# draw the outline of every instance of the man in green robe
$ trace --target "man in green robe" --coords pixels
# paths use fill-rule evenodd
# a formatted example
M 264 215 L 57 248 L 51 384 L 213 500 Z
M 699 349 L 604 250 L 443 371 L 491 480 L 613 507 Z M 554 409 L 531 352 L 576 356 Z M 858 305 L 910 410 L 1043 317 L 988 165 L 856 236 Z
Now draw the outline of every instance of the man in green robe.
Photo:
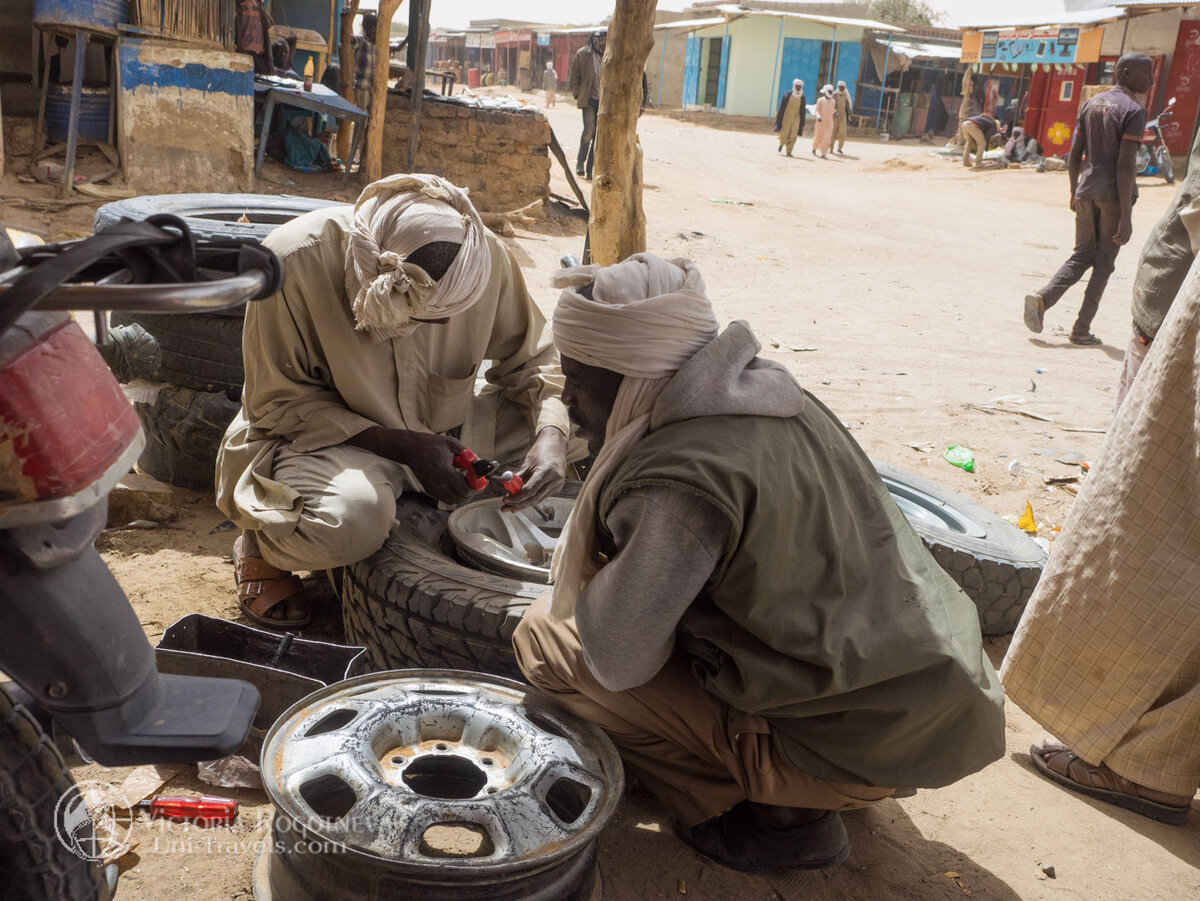
M 901 789 L 944 786 L 983 768 L 1004 752 L 1002 692 L 982 645 L 975 607 L 925 550 L 867 458 L 838 420 L 780 365 L 756 357 L 760 346 L 743 321 L 720 332 L 694 263 L 639 254 L 614 267 L 569 270 L 554 319 L 569 415 L 597 456 L 554 557 L 554 591 L 527 612 L 512 641 L 528 681 L 575 713 L 602 726 L 620 748 L 624 760 L 675 816 L 683 839 L 717 862 L 746 871 L 827 867 L 845 860 L 850 844 L 837 811 L 870 805 Z
M 797 137 L 803 132 L 806 120 L 806 101 L 803 89 L 804 85 L 802 80 L 797 78 L 793 82 L 792 91 L 785 95 L 780 104 L 775 121 L 774 130 L 779 133 L 779 151 L 786 149 L 787 156 L 791 157 Z

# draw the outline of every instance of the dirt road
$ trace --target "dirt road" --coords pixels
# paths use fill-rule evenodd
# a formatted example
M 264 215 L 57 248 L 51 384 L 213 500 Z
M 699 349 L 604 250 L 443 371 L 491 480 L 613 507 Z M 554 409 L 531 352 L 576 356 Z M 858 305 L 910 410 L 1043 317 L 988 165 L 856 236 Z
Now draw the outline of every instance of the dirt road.
M 771 134 L 711 130 L 651 114 L 642 118 L 649 250 L 696 260 L 721 319 L 747 319 L 763 341 L 766 355 L 782 361 L 843 419 L 869 454 L 950 486 L 1000 514 L 1017 516 L 1028 500 L 1048 539 L 1067 514 L 1073 496 L 1044 486 L 1043 477 L 1080 473 L 1055 459 L 1074 451 L 1093 461 L 1102 445 L 1129 325 L 1129 291 L 1141 242 L 1173 194 L 1173 188 L 1145 179 L 1134 215 L 1134 242 L 1123 251 L 1093 330 L 1106 342 L 1099 348 L 1072 347 L 1065 338 L 1083 291 L 1076 288 L 1048 316 L 1045 334 L 1033 337 L 1021 323 L 1021 298 L 1041 285 L 1068 254 L 1073 231 L 1065 174 L 1022 171 L 970 172 L 917 146 L 852 141 L 847 157 L 817 161 L 803 138 L 793 159 L 777 154 Z M 1020 710 L 1009 707 L 1008 756 L 958 785 L 846 815 L 854 849 L 847 864 L 828 873 L 743 877 L 703 861 L 677 841 L 652 799 L 631 794 L 602 844 L 602 864 L 608 899 L 622 901 L 686 896 L 710 899 L 832 898 L 1138 899 L 1196 897 L 1200 890 L 1200 810 L 1186 827 L 1168 827 L 1065 793 L 1032 772 L 1026 749 L 1043 734 Z M 205 498 L 189 496 L 171 529 L 116 535 L 104 553 L 131 597 L 152 640 L 177 617 L 195 610 L 233 618 L 237 614 L 227 556 L 232 539 Z M 124 899 L 248 897 L 254 841 L 263 837 L 266 807 L 259 792 L 243 792 L 243 824 L 199 835 L 180 826 L 141 834 L 140 860 L 123 878 Z M 510 243 L 540 304 L 549 311 L 555 301 L 547 279 L 562 252 L 580 252 L 582 240 L 519 232 Z M 570 156 L 578 138 L 579 112 L 562 103 L 549 115 Z M 968 445 L 979 460 L 974 475 L 952 468 L 940 458 L 947 444 Z M 320 190 L 327 181 L 291 175 L 290 193 Z M 978 409 L 1004 400 L 1028 415 Z M 1008 642 L 992 639 L 988 649 L 998 665 Z M 778 352 L 771 340 L 812 350 Z M 1026 464 L 1018 477 L 1007 472 L 1013 458 Z M 201 788 L 192 778 L 180 778 L 172 787 Z M 556 172 L 554 190 L 569 193 Z

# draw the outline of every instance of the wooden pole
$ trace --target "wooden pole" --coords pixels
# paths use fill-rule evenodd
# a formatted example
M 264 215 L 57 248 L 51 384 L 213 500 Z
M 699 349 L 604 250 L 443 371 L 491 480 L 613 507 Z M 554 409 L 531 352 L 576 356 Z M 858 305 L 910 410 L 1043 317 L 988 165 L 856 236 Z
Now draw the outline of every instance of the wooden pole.
M 653 29 L 656 0 L 618 0 L 609 26 L 602 72 L 602 86 L 597 124 L 592 205 L 589 234 L 593 263 L 611 266 L 632 254 L 646 250 L 645 218 L 642 206 L 642 154 L 637 135 L 637 124 L 642 102 L 642 78 L 646 61 L 653 46 Z
M 389 40 L 390 36 L 390 25 L 402 0 L 380 0 L 375 41 L 375 69 L 370 109 L 370 123 L 367 135 L 367 158 L 366 165 L 368 184 L 382 178 L 382 153 L 383 133 L 388 85 L 390 54 Z
M 339 62 L 340 71 L 339 92 L 342 98 L 350 103 L 354 103 L 354 56 L 352 39 L 354 18 L 358 10 L 359 0 L 346 0 L 340 15 Z M 353 162 L 348 158 L 351 150 L 352 126 L 343 120 L 339 125 L 337 140 L 337 155 L 348 168 Z
M 410 96 L 410 127 L 407 157 L 407 172 L 417 172 L 417 156 L 419 143 L 420 121 L 425 80 L 429 19 L 431 0 L 412 0 L 410 8 L 409 41 L 408 45 L 413 77 Z

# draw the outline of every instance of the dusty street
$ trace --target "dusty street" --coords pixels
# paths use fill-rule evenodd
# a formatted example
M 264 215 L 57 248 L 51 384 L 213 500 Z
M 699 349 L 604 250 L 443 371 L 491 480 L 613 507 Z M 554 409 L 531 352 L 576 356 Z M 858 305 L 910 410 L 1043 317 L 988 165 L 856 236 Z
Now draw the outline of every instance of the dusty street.
M 1065 174 L 1020 170 L 972 172 L 917 145 L 851 140 L 846 157 L 817 160 L 804 137 L 792 159 L 780 155 L 771 134 L 717 130 L 649 113 L 642 120 L 649 250 L 696 260 L 721 319 L 748 319 L 770 357 L 782 361 L 843 420 L 868 453 L 956 489 L 999 514 L 1017 517 L 1028 500 L 1048 540 L 1067 515 L 1073 494 L 1044 486 L 1042 478 L 1080 474 L 1056 459 L 1074 451 L 1095 462 L 1102 444 L 1130 325 L 1129 293 L 1141 243 L 1175 191 L 1160 180 L 1142 179 L 1131 244 L 1123 250 L 1093 329 L 1105 342 L 1101 347 L 1072 347 L 1066 337 L 1082 295 L 1082 284 L 1048 314 L 1045 333 L 1034 337 L 1021 323 L 1022 296 L 1042 285 L 1069 253 L 1073 230 Z M 1007 757 L 958 784 L 845 816 L 854 846 L 847 864 L 829 872 L 751 877 L 732 873 L 703 860 L 680 843 L 651 797 L 631 793 L 601 844 L 605 898 L 616 901 L 681 897 L 713 899 L 914 899 L 955 898 L 1116 900 L 1200 897 L 1200 808 L 1185 827 L 1170 827 L 1072 795 L 1034 774 L 1026 751 L 1044 735 L 1027 716 L 1009 706 Z M 175 619 L 193 610 L 236 619 L 237 609 L 228 557 L 233 537 L 205 497 L 179 492 L 180 517 L 162 531 L 114 533 L 104 544 L 106 558 L 129 594 L 152 641 Z M 243 820 L 233 831 L 135 826 L 139 857 L 121 879 L 120 899 L 247 898 L 255 841 L 264 837 L 267 808 L 262 793 L 242 790 Z M 547 280 L 564 252 L 580 253 L 582 240 L 519 231 L 511 242 L 535 297 L 548 313 L 556 297 Z M 67 216 L 0 207 L 0 219 L 57 234 L 63 227 L 85 228 L 92 208 L 72 208 Z M 295 186 L 259 185 L 264 192 L 344 194 L 328 190 L 340 177 L 291 175 L 268 167 L 269 178 L 296 180 Z M 572 162 L 579 133 L 579 111 L 562 102 L 548 114 Z M 973 475 L 950 466 L 940 456 L 950 443 L 972 448 L 978 463 Z M 82 778 L 116 778 L 113 772 L 89 766 Z M 171 788 L 203 789 L 194 778 L 180 776 Z M 997 666 L 1008 640 L 988 640 Z M 553 191 L 570 194 L 556 164 Z M 16 187 L 11 170 L 4 178 L 5 197 Z M 1015 458 L 1026 468 L 1014 477 L 1007 467 Z M 999 403 L 1032 415 L 991 409 Z

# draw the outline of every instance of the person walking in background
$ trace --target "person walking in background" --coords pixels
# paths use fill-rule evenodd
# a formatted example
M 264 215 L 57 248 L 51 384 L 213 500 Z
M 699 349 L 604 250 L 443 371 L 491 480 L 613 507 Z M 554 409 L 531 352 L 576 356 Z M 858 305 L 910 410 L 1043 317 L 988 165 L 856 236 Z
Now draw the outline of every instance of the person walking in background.
M 832 148 L 834 121 L 834 116 L 836 109 L 836 103 L 833 96 L 834 90 L 832 85 L 826 84 L 821 90 L 821 94 L 815 105 L 818 119 L 815 129 L 813 142 L 812 153 L 825 159 Z
M 848 132 L 849 119 L 852 114 L 853 104 L 853 98 L 847 88 L 845 81 L 839 81 L 834 96 L 835 104 L 832 143 L 836 148 L 836 152 L 840 155 L 844 154 L 844 147 Z
M 576 53 L 569 71 L 569 87 L 578 107 L 582 113 L 583 123 L 576 163 L 576 175 L 590 177 L 586 169 L 596 128 L 600 93 L 602 61 L 606 44 L 606 31 L 601 30 L 593 33 L 587 44 Z
M 554 107 L 556 100 L 556 93 L 558 85 L 558 76 L 556 71 L 553 66 L 553 61 L 548 59 L 545 65 L 545 69 L 542 75 L 542 86 L 545 93 L 546 104 L 547 108 Z
M 1131 212 L 1137 197 L 1136 154 L 1146 126 L 1146 111 L 1134 95 L 1148 92 L 1153 76 L 1153 62 L 1144 54 L 1134 53 L 1123 55 L 1117 63 L 1116 86 L 1089 99 L 1080 110 L 1068 164 L 1071 209 L 1076 215 L 1075 251 L 1043 289 L 1025 296 L 1023 321 L 1034 334 L 1043 331 L 1044 313 L 1058 302 L 1066 291 L 1091 268 L 1091 275 L 1069 339 L 1073 345 L 1097 345 L 1103 342 L 1089 331 L 1121 246 L 1128 242 L 1132 234 Z
M 979 169 L 983 162 L 984 154 L 988 148 L 991 139 L 997 131 L 997 123 L 993 116 L 987 113 L 982 113 L 962 122 L 962 129 L 964 138 L 962 164 L 965 168 L 971 166 L 970 156 L 973 148 L 975 152 L 974 168 Z
M 807 112 L 803 81 L 797 78 L 793 80 L 792 90 L 784 96 L 780 104 L 775 119 L 774 130 L 779 133 L 779 147 L 777 152 L 786 149 L 786 155 L 792 158 L 794 145 L 798 137 L 804 130 Z

